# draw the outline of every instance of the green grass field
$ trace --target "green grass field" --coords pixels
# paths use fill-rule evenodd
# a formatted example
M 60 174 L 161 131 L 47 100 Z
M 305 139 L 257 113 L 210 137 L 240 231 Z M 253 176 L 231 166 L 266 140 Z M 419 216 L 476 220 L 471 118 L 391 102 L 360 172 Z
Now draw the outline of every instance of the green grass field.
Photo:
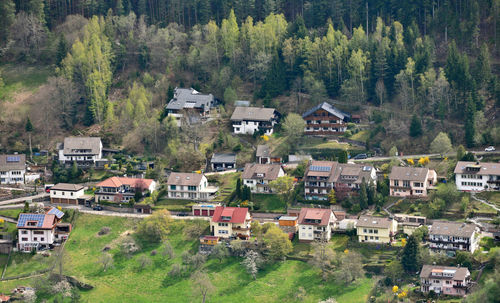
M 195 202 L 191 200 L 173 199 L 161 199 L 155 203 L 154 209 L 157 210 L 162 209 L 166 209 L 170 211 L 174 211 L 191 212 L 191 206 L 195 204 Z
M 15 209 L 4 209 L 0 210 L 0 216 L 4 216 L 16 219 L 20 213 L 21 213 L 23 209 L 21 208 L 17 208 Z
M 282 213 L 286 212 L 286 206 L 280 199 L 279 195 L 275 194 L 252 194 L 252 202 L 254 202 L 254 207 L 256 207 L 256 211 L 261 212 L 267 212 Z
M 500 207 L 500 192 L 481 192 L 483 193 L 478 193 L 477 196 L 479 198 L 484 199 L 497 206 Z
M 0 88 L 0 100 L 9 100 L 13 93 L 27 90 L 29 91 L 33 91 L 41 85 L 46 82 L 47 79 L 53 71 L 52 67 L 30 66 L 20 66 L 13 64 L 6 64 L 1 66 L 0 65 L 0 70 L 2 73 L 2 77 L 5 85 Z

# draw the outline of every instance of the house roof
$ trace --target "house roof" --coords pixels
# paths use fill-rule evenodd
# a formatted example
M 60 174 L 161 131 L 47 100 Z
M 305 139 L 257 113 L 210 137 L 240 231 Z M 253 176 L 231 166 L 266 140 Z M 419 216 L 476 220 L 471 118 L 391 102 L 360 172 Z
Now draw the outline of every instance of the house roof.
M 274 108 L 270 108 L 248 107 L 236 107 L 231 117 L 231 121 L 240 121 L 244 120 L 257 121 L 269 121 L 274 118 L 276 111 Z
M 434 221 L 428 234 L 435 235 L 455 236 L 458 237 L 471 237 L 477 229 L 475 225 L 458 222 L 446 221 Z
M 280 164 L 267 164 L 247 163 L 242 174 L 242 179 L 260 179 L 267 180 L 271 181 L 277 179 L 279 174 L 282 169 Z M 258 177 L 257 174 L 263 174 L 263 177 Z
M 305 177 L 328 177 L 328 182 L 333 182 L 336 169 L 338 162 L 332 161 L 311 161 L 307 168 L 306 169 L 305 173 Z
M 26 156 L 23 154 L 7 154 L 3 155 L 0 155 L 0 171 L 20 170 L 24 170 L 26 166 Z
M 58 183 L 50 188 L 52 190 L 71 191 L 78 191 L 84 188 L 84 186 L 77 184 L 62 183 Z
M 224 222 L 242 224 L 243 222 L 244 224 L 247 217 L 248 212 L 248 208 L 230 207 L 217 206 L 212 217 L 212 222 Z M 231 218 L 227 220 L 223 220 L 222 217 L 229 217 Z
M 438 273 L 447 272 L 453 275 L 452 279 L 455 280 L 464 280 L 470 273 L 467 267 L 453 267 L 445 266 L 427 265 L 423 265 L 420 275 L 421 278 L 428 278 L 432 277 L 432 272 Z
M 356 164 L 349 164 L 339 163 L 337 166 L 335 171 L 334 182 L 346 183 L 350 183 L 361 184 L 365 178 L 365 182 L 370 182 L 371 177 L 371 173 L 374 167 L 368 165 Z
M 199 186 L 203 177 L 203 174 L 193 173 L 188 173 L 172 172 L 169 177 L 167 183 L 169 185 L 191 186 Z
M 137 188 L 139 187 L 143 189 L 148 189 L 154 181 L 153 179 L 134 178 L 122 177 L 111 177 L 107 179 L 96 184 L 97 187 L 115 187 L 113 188 L 119 187 L 123 185 L 127 185 L 131 187 Z
M 101 150 L 101 139 L 98 137 L 65 137 L 63 145 L 59 148 L 62 148 L 65 155 L 81 155 L 82 153 L 75 152 L 75 150 L 90 150 L 84 154 L 98 155 Z
M 350 115 L 340 110 L 328 103 L 324 102 L 319 104 L 312 108 L 302 115 L 303 119 L 304 118 L 312 114 L 317 111 L 317 110 L 322 109 L 339 118 L 343 120 L 350 117 Z
M 235 106 L 238 107 L 246 107 L 250 106 L 250 101 L 242 100 L 236 100 L 234 103 Z
M 52 207 L 46 214 L 50 215 L 54 215 L 59 219 L 60 219 L 64 216 L 64 212 L 63 212 L 60 210 L 54 207 Z
M 202 94 L 192 88 L 187 89 L 185 88 L 175 88 L 174 96 L 169 102 L 166 108 L 169 109 L 176 110 L 192 108 L 210 108 L 213 104 L 214 100 L 214 96 L 211 94 Z
M 52 229 L 56 222 L 56 216 L 53 214 L 41 214 L 25 213 L 21 213 L 18 220 L 17 227 L 18 228 L 41 229 Z M 36 222 L 36 226 L 27 226 L 28 222 Z
M 307 225 L 312 225 L 325 226 L 329 223 L 332 212 L 330 209 L 308 208 L 302 208 L 299 214 L 298 223 L 298 224 Z M 322 220 L 318 223 L 315 223 L 307 222 L 306 219 L 315 220 Z
M 429 169 L 428 168 L 416 167 L 403 167 L 393 166 L 391 172 L 389 176 L 389 179 L 394 180 L 402 180 L 415 181 L 426 182 L 429 171 Z
M 381 228 L 390 228 L 393 220 L 386 217 L 360 216 L 358 220 L 357 221 L 357 227 L 362 227 Z
M 270 148 L 268 145 L 258 145 L 257 148 L 256 153 L 256 157 L 271 157 L 271 153 Z
M 236 163 L 236 154 L 234 153 L 215 153 L 212 155 L 211 162 L 212 163 Z
M 296 216 L 282 216 L 278 219 L 281 221 L 294 221 L 298 219 Z
M 472 162 L 459 161 L 456 166 L 454 172 L 455 174 L 462 173 L 482 175 L 500 175 L 500 163 L 484 162 L 480 163 Z

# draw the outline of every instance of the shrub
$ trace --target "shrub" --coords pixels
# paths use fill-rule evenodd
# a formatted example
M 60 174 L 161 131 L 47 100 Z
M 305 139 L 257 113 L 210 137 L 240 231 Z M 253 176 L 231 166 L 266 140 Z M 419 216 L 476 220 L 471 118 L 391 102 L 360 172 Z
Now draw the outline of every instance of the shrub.
M 112 228 L 106 226 L 102 227 L 100 231 L 99 230 L 98 235 L 102 236 L 103 235 L 110 234 L 108 233 L 112 230 L 110 229 Z

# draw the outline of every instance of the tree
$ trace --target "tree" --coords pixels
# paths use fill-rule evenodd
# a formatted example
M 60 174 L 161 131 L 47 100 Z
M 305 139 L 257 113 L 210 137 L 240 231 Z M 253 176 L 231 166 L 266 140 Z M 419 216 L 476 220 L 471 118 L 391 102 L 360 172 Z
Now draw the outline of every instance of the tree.
M 368 208 L 368 202 L 367 185 L 365 179 L 363 178 L 360 188 L 359 199 L 360 203 L 359 201 L 361 210 Z
M 71 173 L 71 178 L 74 180 L 79 177 L 80 173 L 80 172 L 77 165 L 77 161 L 75 159 L 72 164 Z
M 338 162 L 341 163 L 347 163 L 348 159 L 348 154 L 346 150 L 342 150 L 339 157 Z
M 238 178 L 236 184 L 235 192 L 235 196 L 237 199 L 241 199 L 242 195 L 241 183 L 241 179 L 239 178 Z
M 223 96 L 225 104 L 229 104 L 232 105 L 237 99 L 238 98 L 235 90 L 231 87 L 227 87 L 224 92 L 224 94 Z
M 412 117 L 411 123 L 410 126 L 410 136 L 413 137 L 418 137 L 422 135 L 422 126 L 419 118 L 414 114 Z
M 403 250 L 401 261 L 401 263 L 406 272 L 410 273 L 414 273 L 418 271 L 419 270 L 418 253 L 418 243 L 414 236 L 413 235 L 408 238 L 408 241 Z
M 335 259 L 336 259 L 336 255 L 332 248 L 328 246 L 328 243 L 324 241 L 315 241 L 312 245 L 313 252 L 312 257 L 309 262 L 312 266 L 316 267 L 321 270 L 321 276 L 323 281 L 326 281 L 333 272 Z
M 4 47 L 8 40 L 9 36 L 9 29 L 14 21 L 15 17 L 15 11 L 16 11 L 14 2 L 11 0 L 4 0 L 0 2 L 0 47 Z
M 175 254 L 173 249 L 171 245 L 168 241 L 166 241 L 163 246 L 162 255 L 168 259 L 170 259 L 174 258 Z
M 277 52 L 275 52 L 272 59 L 271 64 L 267 72 L 261 88 L 261 96 L 266 96 L 267 94 L 272 98 L 273 98 L 281 94 L 287 87 L 286 76 L 285 71 L 286 69 L 282 61 Z
M 328 200 L 331 205 L 332 203 L 332 205 L 337 203 L 336 199 L 335 190 L 332 188 L 328 194 Z
M 286 175 L 284 176 L 278 177 L 277 179 L 270 182 L 269 185 L 273 191 L 279 194 L 283 203 L 288 206 L 292 201 L 293 195 L 294 197 L 294 178 L 291 176 Z
M 470 95 L 467 101 L 465 112 L 465 122 L 464 126 L 465 130 L 465 138 L 466 146 L 469 147 L 473 147 L 475 142 L 474 142 L 476 130 L 475 127 L 475 123 L 474 119 L 475 117 L 476 107 L 474 102 Z
M 451 141 L 446 133 L 440 132 L 431 143 L 430 147 L 430 151 L 433 153 L 438 153 L 442 156 L 451 151 L 452 149 Z
M 103 253 L 100 257 L 98 261 L 99 265 L 100 263 L 104 272 L 108 269 L 113 267 L 113 257 L 108 253 Z
M 273 259 L 277 260 L 281 260 L 285 258 L 285 256 L 291 252 L 293 248 L 290 240 L 289 239 L 287 234 L 282 231 L 278 226 L 272 225 L 265 233 L 263 237 L 265 243 L 268 251 L 268 255 Z
M 396 157 L 398 154 L 398 150 L 396 146 L 394 146 L 389 150 L 389 154 L 388 155 L 392 157 Z
M 223 263 L 221 262 L 230 255 L 229 252 L 228 248 L 223 244 L 218 244 L 220 245 L 217 245 L 212 249 L 211 256 L 219 260 L 219 263 Z
M 32 151 L 31 138 L 31 134 L 33 130 L 33 126 L 29 117 L 28 116 L 25 126 L 25 131 L 28 133 L 29 137 L 29 141 L 30 157 L 31 162 L 32 160 Z
M 475 63 L 473 70 L 474 79 L 478 87 L 481 88 L 487 84 L 491 78 L 491 70 L 490 57 L 487 44 L 483 43 L 480 49 L 480 51 Z
M 205 303 L 208 297 L 216 290 L 212 283 L 210 278 L 205 272 L 201 271 L 197 271 L 193 274 L 192 278 L 193 288 L 193 296 L 197 298 L 201 297 L 201 303 Z
M 139 224 L 137 230 L 138 235 L 147 241 L 158 243 L 167 236 L 170 232 L 171 225 L 173 221 L 170 214 L 167 210 L 158 210 L 160 211 L 155 211 L 152 215 L 142 220 Z
M 63 34 L 61 34 L 59 38 L 58 47 L 57 45 L 56 61 L 56 65 L 61 68 L 61 64 L 63 60 L 67 55 L 68 51 L 68 47 L 67 42 Z
M 262 258 L 259 253 L 253 250 L 250 250 L 246 252 L 244 259 L 241 263 L 245 268 L 250 275 L 255 279 L 259 269 L 263 262 Z
M 400 261 L 396 260 L 392 260 L 390 263 L 385 266 L 384 273 L 385 276 L 390 278 L 393 283 L 394 283 L 399 279 L 403 278 L 404 276 L 404 269 Z
M 352 282 L 364 276 L 364 272 L 362 258 L 359 253 L 349 251 L 341 256 L 340 261 L 338 265 L 334 274 L 335 279 L 340 282 L 347 284 Z
M 306 124 L 304 120 L 303 120 L 301 116 L 295 113 L 289 113 L 285 119 L 283 126 L 284 133 L 287 139 L 287 143 L 292 146 L 296 145 L 303 135 L 305 126 Z
M 462 161 L 462 160 L 466 153 L 466 151 L 463 145 L 459 145 L 457 149 L 457 161 Z

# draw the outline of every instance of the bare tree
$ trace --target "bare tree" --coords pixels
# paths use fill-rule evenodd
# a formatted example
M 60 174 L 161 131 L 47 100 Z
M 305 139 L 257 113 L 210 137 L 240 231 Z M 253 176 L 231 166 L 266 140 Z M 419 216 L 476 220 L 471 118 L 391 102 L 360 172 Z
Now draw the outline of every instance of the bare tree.
M 309 263 L 315 267 L 319 268 L 321 270 L 321 274 L 323 281 L 326 281 L 328 277 L 332 274 L 334 265 L 333 263 L 335 259 L 335 254 L 333 250 L 329 247 L 327 242 L 323 241 L 317 241 L 312 244 L 313 251 L 313 255 Z
M 113 267 L 113 257 L 108 253 L 103 253 L 100 258 L 99 257 L 98 263 L 101 264 L 102 268 L 104 272 L 108 269 Z
M 255 279 L 258 272 L 259 268 L 263 262 L 263 260 L 259 253 L 255 251 L 251 250 L 245 254 L 245 257 L 243 261 L 242 260 L 242 265 L 246 268 L 247 272 Z
M 148 257 L 144 255 L 141 255 L 138 259 L 138 266 L 140 271 L 141 271 L 146 268 L 151 266 L 152 264 L 152 260 Z
M 222 263 L 223 260 L 229 256 L 229 251 L 227 247 L 223 244 L 219 244 L 214 247 L 211 253 L 211 256 L 219 260 L 219 263 Z
M 196 271 L 192 276 L 192 281 L 194 285 L 193 290 L 193 296 L 197 298 L 201 297 L 201 303 L 205 303 L 207 299 L 211 294 L 215 292 L 215 288 L 211 282 L 209 277 L 205 272 L 201 271 Z

